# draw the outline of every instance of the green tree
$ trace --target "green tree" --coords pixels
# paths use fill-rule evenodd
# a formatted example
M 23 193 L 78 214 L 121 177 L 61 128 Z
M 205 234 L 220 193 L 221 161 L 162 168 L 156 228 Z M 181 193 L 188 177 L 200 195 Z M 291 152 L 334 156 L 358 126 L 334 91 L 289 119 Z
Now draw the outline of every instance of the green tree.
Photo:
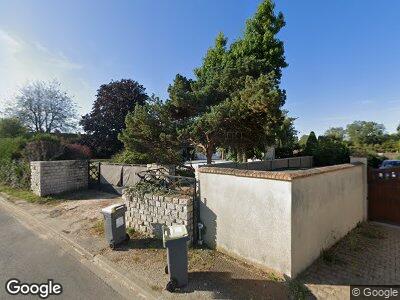
M 399 152 L 400 148 L 400 141 L 396 134 L 392 134 L 394 135 L 387 135 L 385 136 L 385 140 L 380 144 L 375 146 L 374 148 L 379 152 Z
M 285 113 L 285 118 L 278 132 L 275 145 L 277 146 L 276 151 L 276 156 L 280 158 L 289 157 L 293 156 L 294 150 L 299 149 L 298 139 L 297 136 L 298 132 L 295 128 L 294 124 L 295 118 L 289 117 Z
M 316 150 L 317 150 L 318 146 L 318 141 L 316 136 L 314 132 L 312 130 L 309 135 L 305 146 L 304 153 L 306 155 L 314 155 Z
M 176 127 L 171 118 L 165 105 L 157 98 L 153 97 L 151 101 L 143 106 L 137 105 L 134 111 L 129 113 L 126 118 L 126 127 L 119 135 L 119 139 L 124 143 L 125 151 L 123 154 L 117 156 L 120 162 L 131 163 L 149 163 L 172 164 L 177 164 L 181 162 L 181 146 L 178 140 L 177 135 Z
M 22 155 L 22 152 L 26 144 L 26 139 L 22 137 L 15 137 L 11 138 L 0 138 L 0 165 L 7 161 L 9 162 L 13 160 L 20 159 Z
M 383 124 L 379 124 L 375 122 L 361 121 L 355 121 L 347 126 L 347 133 L 351 142 L 356 145 L 365 145 L 376 144 L 381 143 L 384 139 L 385 128 Z
M 230 88 L 234 90 L 239 90 L 243 88 L 247 76 L 251 76 L 256 79 L 260 74 L 267 74 L 274 72 L 278 84 L 282 75 L 282 69 L 287 66 L 284 55 L 284 46 L 282 41 L 277 38 L 277 35 L 285 25 L 283 14 L 280 12 L 276 15 L 274 2 L 269 0 L 264 0 L 259 6 L 254 16 L 247 21 L 243 37 L 234 42 L 231 47 L 227 64 L 227 70 L 231 78 L 237 79 L 232 82 L 234 86 Z
M 283 43 L 276 36 L 285 24 L 282 13 L 275 14 L 273 1 L 263 1 L 259 6 L 254 16 L 247 21 L 244 35 L 232 44 L 227 54 L 224 71 L 225 86 L 231 98 L 239 98 L 246 104 L 250 104 L 257 98 L 257 105 L 252 105 L 243 117 L 241 113 L 233 114 L 230 122 L 237 125 L 230 127 L 236 129 L 232 135 L 237 136 L 237 140 L 229 139 L 225 142 L 229 147 L 234 149 L 239 155 L 238 160 L 245 161 L 247 153 L 251 150 L 257 152 L 264 151 L 266 147 L 274 144 L 281 125 L 284 119 L 281 108 L 285 101 L 286 96 L 284 91 L 279 89 L 279 85 L 283 70 L 287 65 L 285 61 Z M 268 102 L 273 105 L 268 113 L 265 108 Z M 249 78 L 253 79 L 256 84 L 249 85 Z M 225 127 L 225 132 L 229 132 L 229 128 Z M 246 97 L 254 98 L 247 101 Z
M 219 33 L 215 40 L 214 46 L 209 49 L 203 59 L 203 64 L 194 70 L 196 79 L 192 84 L 197 102 L 198 113 L 201 114 L 208 110 L 211 106 L 216 105 L 228 98 L 230 94 L 229 87 L 232 81 L 232 77 L 227 74 L 228 52 L 226 48 L 227 40 L 222 33 Z
M 19 136 L 21 136 L 27 133 L 27 129 L 23 124 L 18 118 L 4 118 L 0 119 L 0 138 L 13 138 Z
M 302 135 L 299 140 L 299 145 L 304 151 L 309 135 Z
M 76 128 L 76 105 L 72 98 L 67 93 L 61 89 L 61 84 L 56 81 L 47 82 L 41 81 L 35 81 L 24 86 L 19 92 L 9 109 L 9 114 L 13 117 L 17 118 L 28 128 L 33 132 L 48 133 L 59 131 L 70 131 Z
M 212 156 L 217 146 L 221 145 L 221 140 L 220 136 L 221 132 L 219 124 L 220 119 L 219 116 L 221 112 L 213 108 L 226 99 L 229 94 L 226 90 L 224 84 L 224 65 L 226 58 L 226 38 L 220 33 L 216 39 L 214 47 L 210 48 L 203 60 L 202 66 L 194 70 L 197 79 L 190 81 L 190 87 L 186 79 L 182 79 L 178 74 L 173 85 L 169 87 L 170 96 L 170 100 L 166 103 L 176 111 L 181 112 L 178 116 L 175 116 L 183 127 L 179 128 L 180 136 L 182 140 L 188 141 L 191 145 L 200 150 L 206 155 L 208 163 L 211 163 Z M 181 113 L 189 111 L 189 114 Z
M 318 143 L 313 152 L 314 160 L 314 164 L 317 166 L 325 166 L 346 163 L 350 162 L 349 161 L 350 150 L 345 143 L 335 138 L 323 136 L 318 137 Z
M 93 151 L 96 157 L 101 157 L 106 158 L 110 157 L 122 149 L 123 145 L 118 139 L 118 135 L 125 127 L 125 119 L 128 113 L 134 110 L 136 105 L 144 105 L 148 97 L 145 92 L 145 88 L 137 82 L 129 79 L 123 79 L 119 81 L 111 81 L 110 83 L 101 85 L 97 92 L 97 95 L 91 112 L 83 116 L 80 123 L 86 134 L 82 139 L 82 143 L 90 147 Z
M 273 73 L 268 75 L 262 75 L 255 79 L 249 76 L 247 78 L 245 88 L 239 94 L 239 95 L 231 100 L 227 100 L 216 106 L 215 108 L 219 113 L 218 127 L 220 132 L 218 135 L 224 145 L 236 151 L 239 161 L 246 161 L 246 155 L 249 150 L 261 149 L 263 152 L 267 146 L 275 144 L 277 138 L 284 120 L 284 115 L 281 109 L 285 100 L 284 92 L 277 86 Z
M 192 88 L 193 80 L 187 78 L 179 74 L 177 74 L 173 82 L 173 84 L 168 86 L 169 99 L 166 104 L 166 108 L 169 112 L 171 116 L 177 123 L 177 125 L 183 126 L 191 119 L 197 116 L 200 112 L 199 103 L 195 97 L 194 92 Z
M 179 124 L 184 124 L 181 137 L 191 142 L 193 146 L 200 148 L 206 154 L 208 163 L 210 163 L 212 154 L 217 147 L 231 148 L 240 154 L 241 160 L 246 158 L 244 154 L 255 147 L 264 149 L 269 144 L 273 143 L 284 118 L 280 110 L 285 100 L 285 92 L 279 89 L 279 85 L 283 68 L 287 66 L 285 60 L 283 43 L 276 36 L 285 24 L 282 13 L 275 14 L 273 1 L 265 0 L 259 6 L 253 18 L 248 20 L 243 36 L 234 42 L 228 49 L 227 40 L 222 33 L 217 36 L 214 46 L 208 50 L 201 66 L 195 70 L 195 80 L 189 81 L 178 74 L 169 89 L 170 98 L 167 104 L 175 114 L 175 119 L 179 120 Z M 272 104 L 270 113 L 266 110 L 268 103 Z
M 339 140 L 339 141 L 343 141 L 345 137 L 346 133 L 346 130 L 341 127 L 332 127 L 327 130 L 326 131 L 324 135 L 327 137 L 328 137 Z

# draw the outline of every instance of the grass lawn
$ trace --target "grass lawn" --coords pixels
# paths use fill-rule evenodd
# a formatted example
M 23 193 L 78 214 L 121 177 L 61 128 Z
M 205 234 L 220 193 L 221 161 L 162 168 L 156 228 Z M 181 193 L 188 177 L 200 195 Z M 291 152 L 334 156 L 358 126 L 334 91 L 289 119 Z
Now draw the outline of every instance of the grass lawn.
M 31 191 L 27 189 L 15 188 L 6 185 L 0 184 L 0 192 L 8 195 L 10 200 L 15 200 L 20 199 L 24 200 L 28 202 L 41 204 L 59 201 L 72 200 L 80 200 L 105 199 L 105 194 L 107 198 L 118 198 L 119 196 L 100 192 L 97 190 L 84 190 L 70 191 L 59 194 L 48 196 L 41 197 L 36 195 Z
M 4 193 L 10 196 L 12 201 L 12 198 L 16 198 L 25 200 L 29 202 L 36 203 L 46 203 L 50 201 L 55 200 L 55 198 L 51 197 L 41 197 L 36 195 L 29 190 L 13 188 L 8 186 L 2 185 L 0 185 L 0 192 Z

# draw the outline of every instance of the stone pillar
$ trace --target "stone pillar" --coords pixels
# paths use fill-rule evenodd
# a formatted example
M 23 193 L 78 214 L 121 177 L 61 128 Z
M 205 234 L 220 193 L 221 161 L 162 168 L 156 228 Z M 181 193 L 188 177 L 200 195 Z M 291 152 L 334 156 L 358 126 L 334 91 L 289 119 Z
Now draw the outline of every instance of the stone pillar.
M 30 163 L 31 171 L 31 189 L 36 195 L 43 196 L 58 194 L 65 192 L 88 188 L 88 162 L 84 160 L 66 160 L 62 161 L 34 161 Z
M 354 157 L 350 156 L 350 163 L 354 164 L 355 163 L 363 163 L 363 178 L 364 198 L 364 220 L 365 222 L 368 218 L 368 165 L 367 158 L 365 157 Z

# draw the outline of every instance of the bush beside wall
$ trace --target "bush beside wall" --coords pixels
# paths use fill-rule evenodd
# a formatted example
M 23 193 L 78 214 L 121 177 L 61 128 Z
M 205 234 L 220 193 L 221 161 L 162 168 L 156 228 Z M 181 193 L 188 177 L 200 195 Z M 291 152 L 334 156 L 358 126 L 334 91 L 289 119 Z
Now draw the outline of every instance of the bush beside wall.
M 29 163 L 25 161 L 21 160 L 2 160 L 0 163 L 0 183 L 11 187 L 16 188 L 28 189 L 30 185 L 30 170 Z

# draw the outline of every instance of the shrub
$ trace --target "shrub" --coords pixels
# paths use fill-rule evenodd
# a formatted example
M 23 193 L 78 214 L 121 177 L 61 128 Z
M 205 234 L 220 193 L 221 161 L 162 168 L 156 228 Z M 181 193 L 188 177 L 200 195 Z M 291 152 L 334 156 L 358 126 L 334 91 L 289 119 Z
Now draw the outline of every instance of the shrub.
M 329 265 L 336 263 L 338 260 L 338 258 L 336 252 L 332 249 L 334 248 L 331 248 L 327 249 L 323 249 L 321 252 L 321 257 L 324 262 Z
M 3 160 L 0 164 L 0 182 L 1 184 L 16 188 L 28 189 L 30 185 L 30 167 L 28 162 L 21 160 Z
M 320 136 L 317 144 L 313 152 L 315 164 L 317 166 L 323 166 L 347 163 L 349 162 L 350 150 L 345 143 L 339 140 L 327 137 Z
M 7 185 L 11 187 L 18 188 L 29 188 L 30 182 L 30 172 L 29 163 L 25 161 L 21 160 L 21 155 L 24 146 L 26 142 L 24 138 L 20 137 L 15 138 L 0 138 L 0 184 Z
M 89 159 L 92 157 L 92 153 L 91 149 L 87 146 L 74 143 L 76 144 L 69 144 L 65 145 L 65 147 L 63 157 L 65 159 L 77 160 L 78 159 Z
M 381 165 L 384 160 L 388 159 L 387 157 L 383 156 L 379 156 L 375 151 L 370 148 L 364 147 L 366 148 L 352 147 L 351 150 L 351 156 L 367 157 L 368 166 L 372 167 L 373 168 L 377 168 Z
M 21 153 L 26 143 L 25 139 L 21 137 L 17 137 L 19 138 L 0 138 L 0 161 L 4 160 L 8 160 L 9 161 L 15 159 L 17 159 L 21 157 Z
M 370 153 L 370 154 L 367 155 L 368 166 L 375 168 L 377 168 L 381 165 L 384 160 L 388 159 L 387 157 L 383 156 L 378 156 L 380 155 Z
M 27 133 L 27 129 L 18 118 L 3 118 L 1 119 L 0 120 L 0 137 L 6 137 L 11 138 L 25 135 Z
M 23 152 L 23 157 L 29 161 L 39 161 L 56 160 L 61 158 L 64 154 L 64 147 L 61 143 L 60 139 L 55 136 L 48 134 L 38 134 L 32 137 L 31 142 L 28 142 Z
M 113 156 L 112 161 L 116 163 L 133 164 L 144 164 L 149 162 L 147 156 L 141 154 L 137 152 L 132 152 L 128 150 L 124 150 Z
M 316 166 L 326 166 L 345 163 L 349 162 L 350 149 L 348 147 L 345 142 L 334 138 L 323 136 L 319 136 L 318 140 L 313 138 L 316 136 L 311 131 L 310 137 L 307 141 L 306 149 L 303 153 L 303 155 L 312 155 L 314 158 L 314 162 Z
M 178 176 L 188 177 L 195 178 L 195 172 L 194 168 L 185 166 L 177 166 L 175 171 L 175 175 Z
M 304 299 L 309 299 L 311 294 L 310 290 L 304 284 L 297 280 L 293 279 L 289 281 L 288 285 L 291 296 L 291 299 L 303 300 Z

